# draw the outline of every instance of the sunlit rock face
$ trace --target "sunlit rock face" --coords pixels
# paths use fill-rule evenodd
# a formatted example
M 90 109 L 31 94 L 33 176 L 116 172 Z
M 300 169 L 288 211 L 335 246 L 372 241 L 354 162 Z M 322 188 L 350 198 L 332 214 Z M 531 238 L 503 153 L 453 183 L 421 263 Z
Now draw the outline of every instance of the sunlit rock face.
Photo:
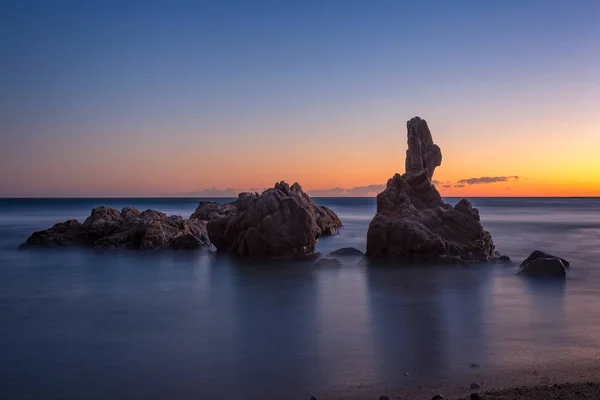
M 496 260 L 497 256 L 491 236 L 482 226 L 478 211 L 468 200 L 463 199 L 453 206 L 444 202 L 439 193 L 431 181 L 436 168 L 441 165 L 441 150 L 433 141 L 430 131 L 425 120 L 416 117 L 407 122 L 408 149 L 406 153 L 406 172 L 402 175 L 396 174 L 388 181 L 386 189 L 377 196 L 377 214 L 370 223 L 367 235 L 367 256 L 372 259 L 384 259 L 405 262 L 470 263 Z
M 49 229 L 33 233 L 19 248 L 28 248 L 90 247 L 102 249 L 122 249 L 145 250 L 172 249 L 180 250 L 187 249 L 194 249 L 211 246 L 206 231 L 206 222 L 190 219 L 186 220 L 179 216 L 168 216 L 161 212 L 153 210 L 140 211 L 132 207 L 127 207 L 120 211 L 116 209 L 102 206 L 92 210 L 90 216 L 82 223 L 72 220 L 56 224 Z
M 280 259 L 303 258 L 314 254 L 318 237 L 336 234 L 338 229 L 342 224 L 336 214 L 328 208 L 317 206 L 296 182 L 291 186 L 282 181 L 261 193 L 241 193 L 233 203 L 235 211 L 228 215 L 211 220 L 208 224 L 208 233 L 211 241 L 219 250 L 246 259 Z

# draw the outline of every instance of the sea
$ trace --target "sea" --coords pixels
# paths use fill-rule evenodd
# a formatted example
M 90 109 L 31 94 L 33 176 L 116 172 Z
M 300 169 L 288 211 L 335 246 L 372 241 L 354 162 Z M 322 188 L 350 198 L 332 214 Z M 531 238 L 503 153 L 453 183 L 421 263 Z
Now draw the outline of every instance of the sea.
M 166 252 L 96 251 L 88 249 L 16 250 L 32 232 L 71 218 L 84 220 L 92 208 L 102 205 L 118 208 L 133 206 L 188 217 L 201 198 L 87 198 L 83 199 L 0 199 L 0 399 L 306 399 L 368 387 L 395 388 L 441 381 L 455 375 L 472 373 L 473 368 L 505 370 L 524 367 L 533 370 L 557 363 L 568 366 L 600 360 L 600 198 L 471 198 L 499 251 L 514 260 L 512 265 L 406 267 L 402 265 L 380 268 L 345 259 L 340 268 L 315 268 L 312 261 L 246 264 L 212 252 Z M 368 225 L 377 211 L 374 198 L 316 198 L 317 203 L 332 208 L 345 224 L 338 235 L 321 239 L 316 249 L 323 255 L 345 246 L 365 250 Z M 530 280 L 516 275 L 520 262 L 536 248 L 570 260 L 571 268 L 565 281 Z M 452 205 L 460 199 L 447 198 Z

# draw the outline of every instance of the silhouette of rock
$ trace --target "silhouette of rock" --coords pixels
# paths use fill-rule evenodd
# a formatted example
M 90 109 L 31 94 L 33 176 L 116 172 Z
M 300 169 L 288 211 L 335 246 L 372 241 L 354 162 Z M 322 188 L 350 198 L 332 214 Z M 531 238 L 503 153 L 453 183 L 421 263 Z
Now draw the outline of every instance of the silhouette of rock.
M 342 248 L 329 253 L 329 256 L 350 257 L 359 257 L 364 255 L 365 254 L 361 251 L 357 249 L 352 247 L 347 247 L 349 248 Z
M 535 250 L 521 263 L 520 267 L 523 267 L 532 261 L 541 258 L 556 258 L 560 259 L 566 269 L 570 267 L 570 263 L 566 260 L 561 258 L 539 250 Z
M 92 210 L 90 215 L 82 224 L 75 220 L 71 220 L 56 224 L 49 229 L 33 233 L 19 248 L 27 248 L 38 247 L 49 248 L 78 246 L 108 249 L 127 249 L 152 250 L 168 248 L 179 249 L 193 249 L 210 246 L 206 229 L 206 223 L 198 220 L 185 220 L 178 216 L 167 216 L 161 212 L 150 210 L 139 212 L 136 208 L 126 207 L 120 212 L 115 209 L 102 206 Z
M 211 220 L 208 224 L 208 233 L 211 241 L 218 249 L 246 259 L 287 258 L 300 258 L 312 255 L 319 237 L 335 234 L 342 223 L 334 212 L 327 208 L 317 206 L 296 182 L 292 187 L 282 180 L 272 188 L 265 190 L 262 194 L 252 193 L 241 193 L 233 203 L 236 208 L 235 213 L 221 218 Z
M 377 214 L 370 223 L 367 235 L 367 257 L 413 262 L 472 263 L 497 260 L 491 235 L 481 226 L 479 212 L 467 199 L 460 200 L 454 207 L 442 201 L 440 194 L 431 182 L 435 168 L 441 164 L 441 151 L 433 142 L 429 128 L 424 120 L 416 117 L 407 122 L 409 147 L 407 151 L 406 171 L 404 175 L 396 174 L 388 181 L 386 189 L 377 196 Z
M 566 278 L 566 267 L 561 258 L 555 257 L 542 257 L 533 259 L 525 264 L 526 259 L 518 273 L 517 274 L 531 277 L 550 278 Z

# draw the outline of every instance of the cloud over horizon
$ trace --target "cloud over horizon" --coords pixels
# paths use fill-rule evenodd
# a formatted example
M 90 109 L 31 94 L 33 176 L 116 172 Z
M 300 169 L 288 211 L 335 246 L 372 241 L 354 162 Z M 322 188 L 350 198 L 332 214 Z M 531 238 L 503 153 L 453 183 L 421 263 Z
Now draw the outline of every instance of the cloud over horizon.
M 457 185 L 466 185 L 464 184 L 470 185 L 485 184 L 501 182 L 516 182 L 519 180 L 519 176 L 498 176 L 494 177 L 488 177 L 470 178 L 462 179 L 457 181 Z
M 311 196 L 316 197 L 350 197 L 354 196 L 358 197 L 378 194 L 386 188 L 386 184 L 370 184 L 372 185 L 358 186 L 349 188 L 335 187 L 327 189 L 310 189 L 305 191 Z M 502 182 L 518 182 L 521 177 L 514 175 L 513 176 L 479 177 L 461 179 L 455 182 L 447 181 L 431 180 L 436 187 L 441 187 L 445 189 L 458 188 L 464 188 L 469 185 L 474 185 L 495 183 Z M 214 187 L 187 193 L 184 196 L 209 197 L 237 197 L 239 193 L 246 192 L 256 192 L 261 193 L 267 188 L 254 188 L 242 189 L 230 188 L 220 189 Z

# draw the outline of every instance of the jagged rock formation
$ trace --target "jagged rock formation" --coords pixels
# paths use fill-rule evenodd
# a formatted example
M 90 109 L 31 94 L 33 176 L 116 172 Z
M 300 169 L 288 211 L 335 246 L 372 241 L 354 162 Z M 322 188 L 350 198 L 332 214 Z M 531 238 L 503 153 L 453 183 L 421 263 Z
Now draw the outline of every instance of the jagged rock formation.
M 243 258 L 256 259 L 302 258 L 314 254 L 316 244 L 319 237 L 335 234 L 342 223 L 334 212 L 327 208 L 317 206 L 303 190 L 299 184 L 295 182 L 291 187 L 284 181 L 275 184 L 274 188 L 265 190 L 262 194 L 254 193 L 241 193 L 233 203 L 236 209 L 234 213 L 223 217 L 211 220 L 207 227 L 210 240 L 218 249 Z
M 431 182 L 435 168 L 441 164 L 441 152 L 438 146 L 434 144 L 427 123 L 418 116 L 407 122 L 408 138 L 408 149 L 406 153 L 406 171 L 404 175 L 397 174 L 388 181 L 386 189 L 377 196 L 377 213 L 369 226 L 367 237 L 367 256 L 371 258 L 391 259 L 406 262 L 448 262 L 469 263 L 493 260 L 498 259 L 491 236 L 481 225 L 478 211 L 467 199 L 462 199 L 454 207 L 442 201 L 440 194 Z
M 161 212 L 152 210 L 140 211 L 131 207 L 127 207 L 120 211 L 102 206 L 93 209 L 90 216 L 82 223 L 72 220 L 56 224 L 49 229 L 33 233 L 19 248 L 31 248 L 35 247 L 50 248 L 80 246 L 107 249 L 125 249 L 152 250 L 168 248 L 177 249 L 194 249 L 210 246 L 206 229 L 206 222 L 195 219 L 184 220 L 181 216 L 168 216 Z

